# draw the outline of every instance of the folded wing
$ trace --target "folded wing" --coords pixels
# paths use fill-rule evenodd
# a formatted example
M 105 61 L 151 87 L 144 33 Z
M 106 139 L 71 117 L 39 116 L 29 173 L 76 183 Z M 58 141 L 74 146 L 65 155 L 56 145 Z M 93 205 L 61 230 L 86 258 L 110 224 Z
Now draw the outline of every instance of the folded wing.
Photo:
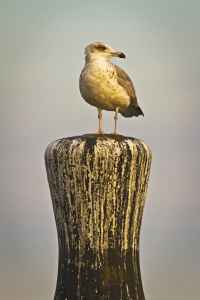
M 129 117 L 143 115 L 144 117 L 144 115 L 137 101 L 136 92 L 135 94 L 135 89 L 131 80 L 124 70 L 117 66 L 113 64 L 112 65 L 115 70 L 116 70 L 118 83 L 120 85 L 125 89 L 130 98 L 130 104 L 126 109 L 120 110 L 118 111 L 125 117 Z

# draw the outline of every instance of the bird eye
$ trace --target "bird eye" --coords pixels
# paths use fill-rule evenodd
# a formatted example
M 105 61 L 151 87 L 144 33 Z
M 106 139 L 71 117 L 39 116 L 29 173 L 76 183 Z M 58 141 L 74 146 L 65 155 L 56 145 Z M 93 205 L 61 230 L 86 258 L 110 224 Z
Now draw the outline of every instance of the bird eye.
M 104 46 L 100 46 L 97 48 L 101 51 L 103 51 L 107 48 Z

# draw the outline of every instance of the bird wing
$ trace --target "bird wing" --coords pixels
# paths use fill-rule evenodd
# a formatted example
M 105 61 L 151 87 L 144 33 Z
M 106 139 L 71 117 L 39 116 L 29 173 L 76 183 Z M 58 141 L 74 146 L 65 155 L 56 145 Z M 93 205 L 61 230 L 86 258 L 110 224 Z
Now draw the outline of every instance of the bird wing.
M 122 86 L 126 91 L 130 98 L 130 105 L 136 108 L 139 107 L 137 100 L 135 89 L 132 82 L 130 78 L 126 73 L 124 70 L 117 66 L 113 64 L 112 64 L 117 74 L 117 76 L 118 84 Z
M 117 74 L 117 76 L 118 84 L 122 86 L 126 91 L 130 98 L 130 106 L 126 109 L 122 111 L 121 109 L 120 113 L 125 117 L 129 117 L 143 115 L 144 117 L 144 115 L 137 101 L 137 99 L 135 89 L 131 80 L 124 70 L 117 66 L 111 63 Z

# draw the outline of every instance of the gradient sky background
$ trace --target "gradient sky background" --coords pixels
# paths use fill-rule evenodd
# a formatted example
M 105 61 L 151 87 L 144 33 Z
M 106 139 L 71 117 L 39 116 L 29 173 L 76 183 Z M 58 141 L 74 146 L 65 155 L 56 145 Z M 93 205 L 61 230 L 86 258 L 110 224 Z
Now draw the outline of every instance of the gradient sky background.
M 0 300 L 53 300 L 56 283 L 58 254 L 56 227 L 46 175 L 43 155 L 48 144 L 56 139 L 93 132 L 98 129 L 97 109 L 87 104 L 81 97 L 78 85 L 79 75 L 84 65 L 84 47 L 92 42 L 103 41 L 116 50 L 126 54 L 127 60 L 113 58 L 111 61 L 123 68 L 130 76 L 135 86 L 139 103 L 146 117 L 126 119 L 119 115 L 118 132 L 141 139 L 148 143 L 153 153 L 153 160 L 141 232 L 141 273 L 146 299 L 176 299 L 199 300 L 200 296 L 200 166 L 200 140 L 199 136 L 200 88 L 200 1 L 190 0 L 125 0 L 121 1 L 45 0 L 1 0 L 1 53 L 0 148 L 0 194 Z M 103 112 L 103 131 L 110 133 L 114 131 L 114 112 Z

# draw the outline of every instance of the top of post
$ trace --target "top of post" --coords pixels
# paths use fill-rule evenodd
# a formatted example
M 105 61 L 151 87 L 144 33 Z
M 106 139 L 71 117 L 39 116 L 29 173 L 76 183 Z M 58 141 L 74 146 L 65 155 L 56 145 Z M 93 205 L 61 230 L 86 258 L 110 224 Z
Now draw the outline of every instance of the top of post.
M 105 148 L 110 148 L 115 149 L 113 148 L 120 147 L 121 149 L 121 146 L 127 144 L 132 148 L 133 146 L 135 147 L 139 147 L 141 152 L 147 152 L 150 156 L 151 157 L 152 156 L 150 147 L 143 141 L 133 137 L 119 135 L 109 134 L 93 134 L 95 135 L 89 134 L 85 134 L 83 135 L 73 136 L 59 139 L 54 141 L 47 147 L 46 152 L 46 156 L 48 151 L 52 152 L 51 151 L 56 148 L 57 149 L 65 148 L 71 146 L 69 147 L 74 147 L 78 146 L 79 143 L 84 144 L 84 148 L 94 149 L 94 147 L 99 148 L 99 150 Z
M 75 136 L 67 137 L 56 140 L 56 141 L 67 140 L 73 140 L 77 139 L 86 140 L 89 142 L 92 142 L 100 140 L 105 140 L 109 141 L 109 140 L 121 142 L 121 141 L 128 140 L 140 142 L 141 142 L 145 143 L 141 140 L 133 137 L 120 135 L 110 134 L 83 134 L 85 135 L 81 135 Z

